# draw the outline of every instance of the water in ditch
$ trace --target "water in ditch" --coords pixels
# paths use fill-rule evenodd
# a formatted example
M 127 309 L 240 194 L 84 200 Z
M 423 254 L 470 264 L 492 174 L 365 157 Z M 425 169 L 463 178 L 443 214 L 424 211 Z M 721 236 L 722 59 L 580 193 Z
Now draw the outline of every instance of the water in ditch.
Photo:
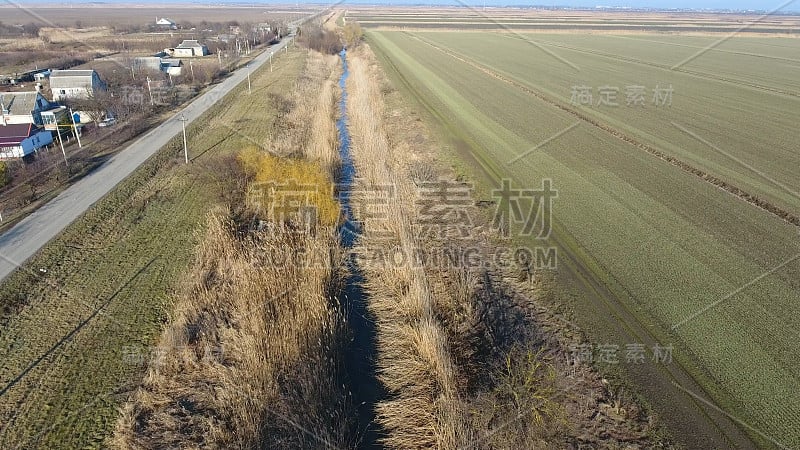
M 341 90 L 340 113 L 337 125 L 341 163 L 338 199 L 344 212 L 344 222 L 339 228 L 340 243 L 349 256 L 347 262 L 349 274 L 346 281 L 342 303 L 347 313 L 347 319 L 353 334 L 353 339 L 346 360 L 348 375 L 355 405 L 358 411 L 359 435 L 362 439 L 360 447 L 365 449 L 380 448 L 377 441 L 381 437 L 379 428 L 375 422 L 375 405 L 384 395 L 376 375 L 375 359 L 376 355 L 376 331 L 366 307 L 367 298 L 363 286 L 363 277 L 353 253 L 353 249 L 361 234 L 361 228 L 354 215 L 351 200 L 351 194 L 356 173 L 350 150 L 350 137 L 347 125 L 347 96 L 346 81 L 349 76 L 346 49 L 340 53 L 343 69 L 339 82 Z

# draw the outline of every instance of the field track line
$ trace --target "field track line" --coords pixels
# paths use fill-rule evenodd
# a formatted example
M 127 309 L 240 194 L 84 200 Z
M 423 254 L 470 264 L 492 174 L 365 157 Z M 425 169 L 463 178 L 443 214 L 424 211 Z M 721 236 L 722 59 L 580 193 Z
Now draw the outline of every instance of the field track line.
M 513 86 L 543 101 L 576 117 L 583 121 L 616 137 L 684 171 L 693 175 L 714 186 L 795 226 L 800 227 L 800 217 L 773 204 L 743 190 L 715 176 L 693 166 L 656 148 L 642 142 L 630 136 L 579 111 L 573 109 L 515 80 L 500 74 L 470 59 L 451 50 L 445 49 L 405 31 L 409 36 L 431 47 L 479 70 L 490 76 Z
M 540 45 L 551 46 L 607 58 L 656 68 L 671 72 L 679 72 L 694 76 L 703 79 L 723 82 L 743 86 L 774 93 L 800 98 L 800 92 L 786 91 L 775 87 L 767 86 L 738 79 L 733 79 L 698 71 L 681 68 L 672 69 L 669 65 L 660 64 L 600 51 L 571 46 L 550 41 L 543 40 L 539 40 Z M 514 36 L 498 33 L 500 35 L 509 39 L 516 39 L 525 42 L 531 42 L 524 39 Z M 792 61 L 800 62 L 796 60 Z
M 709 51 L 739 55 L 757 57 L 761 58 L 778 60 L 780 61 L 800 63 L 800 59 L 791 58 L 757 53 L 714 48 Z M 704 48 L 699 46 L 666 41 L 661 41 L 653 39 L 647 39 L 624 35 L 607 35 L 615 38 L 643 42 L 647 42 L 684 48 L 689 48 L 698 50 Z M 789 48 L 787 47 L 779 46 L 782 48 Z

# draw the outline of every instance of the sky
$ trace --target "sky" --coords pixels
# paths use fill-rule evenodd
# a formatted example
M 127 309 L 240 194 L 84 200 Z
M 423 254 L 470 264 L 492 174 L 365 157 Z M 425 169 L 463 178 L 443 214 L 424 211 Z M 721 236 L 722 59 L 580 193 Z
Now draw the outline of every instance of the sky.
M 522 5 L 553 6 L 586 7 L 593 8 L 598 6 L 617 7 L 637 7 L 667 9 L 675 8 L 696 9 L 734 10 L 746 11 L 751 10 L 764 11 L 768 12 L 778 9 L 785 12 L 800 12 L 800 0 L 670 0 L 486 0 L 485 5 Z M 373 4 L 377 3 L 406 4 L 442 4 L 483 6 L 483 0 L 346 0 L 345 3 L 366 3 Z
M 398 4 L 461 5 L 486 6 L 522 5 L 584 7 L 593 8 L 597 6 L 620 7 L 675 8 L 697 9 L 774 11 L 779 8 L 784 12 L 800 12 L 800 0 L 485 0 L 418 0 L 345 0 L 344 4 Z M 15 0 L 12 2 L 25 5 L 94 3 L 92 4 L 113 3 L 161 4 L 194 3 L 206 5 L 213 4 L 258 4 L 325 3 L 325 0 L 278 0 L 274 1 L 244 0 L 202 0 L 198 1 L 180 0 L 125 0 L 120 2 L 97 0 Z M 9 0 L 0 0 L 1 5 Z

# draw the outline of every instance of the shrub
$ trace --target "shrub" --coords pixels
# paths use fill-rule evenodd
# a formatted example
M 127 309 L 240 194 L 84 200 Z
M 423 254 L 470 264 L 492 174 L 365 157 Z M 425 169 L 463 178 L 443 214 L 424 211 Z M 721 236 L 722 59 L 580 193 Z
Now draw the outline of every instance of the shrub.
M 241 153 L 240 158 L 246 173 L 252 180 L 247 196 L 248 206 L 261 216 L 275 222 L 295 224 L 307 223 L 307 217 L 303 217 L 304 212 L 311 212 L 315 218 L 313 225 L 332 226 L 338 222 L 340 214 L 339 204 L 333 196 L 334 186 L 329 176 L 317 162 L 292 158 L 280 158 L 254 148 L 248 148 Z
M 8 165 L 4 162 L 0 162 L 0 188 L 4 187 L 5 185 L 9 183 L 11 178 L 10 175 Z
M 342 51 L 343 46 L 340 38 L 336 33 L 325 30 L 318 25 L 314 25 L 303 31 L 299 40 L 301 44 L 311 49 L 328 54 L 336 54 Z

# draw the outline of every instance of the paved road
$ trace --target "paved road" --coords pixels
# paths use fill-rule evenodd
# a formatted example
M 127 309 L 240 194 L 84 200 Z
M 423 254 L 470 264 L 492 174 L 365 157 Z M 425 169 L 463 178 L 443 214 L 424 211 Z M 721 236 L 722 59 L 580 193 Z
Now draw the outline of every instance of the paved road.
M 0 236 L 0 282 L 12 273 L 42 247 L 128 176 L 146 160 L 182 131 L 180 116 L 185 115 L 187 125 L 202 115 L 205 111 L 236 86 L 247 79 L 248 68 L 243 67 L 202 95 L 161 125 L 141 137 L 117 154 L 96 170 L 71 186 L 55 198 L 41 207 Z M 288 36 L 249 63 L 249 70 L 257 69 L 269 60 L 270 53 L 279 51 L 291 41 L 292 36 Z

